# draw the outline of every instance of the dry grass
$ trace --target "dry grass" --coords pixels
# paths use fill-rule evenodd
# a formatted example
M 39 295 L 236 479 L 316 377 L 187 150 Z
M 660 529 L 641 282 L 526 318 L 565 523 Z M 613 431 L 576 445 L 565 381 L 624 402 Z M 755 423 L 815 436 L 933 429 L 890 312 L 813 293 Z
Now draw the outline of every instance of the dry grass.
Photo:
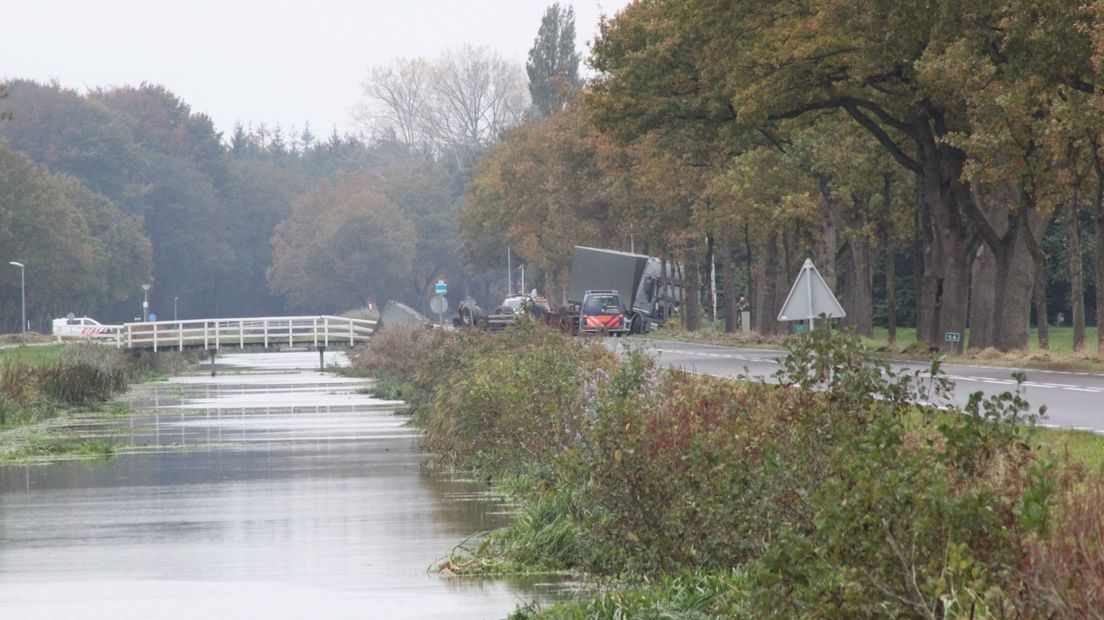
M 29 344 L 34 344 L 54 342 L 54 338 L 50 336 L 36 332 L 28 332 L 25 336 L 25 342 Z M 0 334 L 0 346 L 7 345 L 16 345 L 24 343 L 24 336 L 17 333 L 15 334 Z

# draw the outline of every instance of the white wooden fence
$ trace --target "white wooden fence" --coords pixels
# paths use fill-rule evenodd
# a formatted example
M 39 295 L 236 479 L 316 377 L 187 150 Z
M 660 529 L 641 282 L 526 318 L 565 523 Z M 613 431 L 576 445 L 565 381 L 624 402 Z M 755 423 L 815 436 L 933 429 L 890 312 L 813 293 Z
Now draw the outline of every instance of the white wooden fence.
M 95 338 L 99 341 L 113 343 L 120 348 L 162 350 L 169 349 L 202 348 L 207 350 L 231 347 L 262 346 L 266 348 L 278 346 L 351 346 L 369 339 L 375 330 L 376 321 L 323 315 L 317 316 L 229 318 L 128 323 L 117 326 L 104 326 L 118 329 Z

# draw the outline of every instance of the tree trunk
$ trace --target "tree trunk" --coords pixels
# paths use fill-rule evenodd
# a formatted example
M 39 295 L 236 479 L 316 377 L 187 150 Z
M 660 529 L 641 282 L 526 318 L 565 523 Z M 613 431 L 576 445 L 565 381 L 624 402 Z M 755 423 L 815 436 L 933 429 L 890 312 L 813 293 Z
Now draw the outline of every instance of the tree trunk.
M 821 199 L 822 214 L 820 219 L 821 225 L 820 241 L 816 247 L 817 251 L 816 262 L 818 270 L 830 289 L 835 291 L 837 287 L 837 268 L 836 259 L 839 246 L 839 223 L 841 219 L 838 197 L 832 192 L 827 175 L 819 174 L 817 176 Z
M 753 271 L 752 248 L 750 238 L 749 224 L 746 220 L 744 223 L 744 233 L 746 281 L 746 285 L 748 288 L 748 301 L 751 309 L 756 307 L 757 294 L 753 283 Z
M 896 309 L 895 254 L 895 237 L 892 222 L 892 174 L 886 172 L 883 176 L 883 188 L 882 192 L 883 204 L 882 223 L 880 227 L 882 232 L 885 281 L 887 340 L 889 345 L 895 345 L 897 324 Z
M 752 318 L 754 327 L 760 334 L 767 335 L 779 333 L 780 327 L 776 319 L 776 302 L 777 283 L 779 275 L 779 257 L 777 233 L 772 232 L 767 235 L 762 263 L 756 273 L 757 282 L 755 300 L 755 312 Z
M 971 270 L 971 289 L 969 303 L 969 338 L 968 349 L 978 351 L 994 346 L 992 336 L 992 322 L 988 319 L 993 316 L 995 299 L 996 261 L 992 251 L 983 244 L 977 249 Z
M 700 265 L 696 251 L 688 251 L 685 256 L 685 286 L 684 305 L 685 309 L 684 320 L 684 326 L 687 331 L 696 331 L 700 329 L 702 316 L 701 301 Z
M 932 260 L 932 252 L 935 245 L 934 229 L 930 212 L 924 200 L 921 178 L 917 175 L 916 184 L 916 195 L 915 224 L 917 232 L 915 236 L 914 258 L 915 262 L 914 269 L 917 308 L 916 317 L 916 341 L 931 345 L 937 342 L 937 321 L 934 305 L 936 291 L 935 286 L 935 270 L 929 266 Z
M 1066 228 L 1068 244 L 1068 257 L 1071 292 L 1070 290 L 1071 316 L 1073 330 L 1073 341 L 1072 345 L 1074 351 L 1083 351 L 1085 346 L 1085 327 L 1084 286 L 1079 213 L 1079 196 L 1076 188 L 1066 214 Z
M 858 334 L 868 337 L 873 337 L 873 272 L 871 265 L 870 241 L 864 233 L 860 232 L 855 239 L 849 241 L 851 260 L 850 296 L 852 308 L 846 309 L 848 314 L 846 324 L 853 326 Z
M 724 333 L 735 333 L 737 322 L 737 302 L 738 297 L 736 284 L 737 260 L 737 249 L 735 244 L 725 239 L 722 244 L 722 253 L 724 257 L 723 286 L 725 299 L 724 314 Z
M 1104 167 L 1094 158 L 1097 179 L 1097 183 L 1093 201 L 1094 238 L 1095 258 L 1096 305 L 1097 345 L 1098 356 L 1104 353 L 1104 310 Z
M 703 288 L 706 292 L 705 299 L 706 309 L 704 313 L 711 325 L 714 324 L 717 319 L 713 301 L 716 295 L 714 273 L 716 262 L 714 237 L 710 234 L 706 234 L 706 255 L 705 268 L 702 273 L 705 280 Z
M 895 252 L 891 237 L 886 237 L 887 246 L 884 253 L 885 259 L 885 270 L 886 313 L 887 331 L 887 340 L 890 345 L 895 345 L 897 340 L 896 292 L 895 271 Z
M 1045 260 L 1035 261 L 1035 270 L 1034 303 L 1036 311 L 1036 316 L 1038 340 L 1038 345 L 1040 349 L 1049 350 L 1049 322 L 1046 299 Z
M 842 321 L 842 325 L 854 328 L 856 333 L 868 337 L 873 337 L 873 271 L 871 267 L 871 245 L 866 216 L 870 209 L 870 195 L 854 192 L 850 196 L 852 203 L 851 208 L 836 213 L 841 224 L 843 241 L 838 247 L 836 263 L 837 271 L 837 281 L 833 287 L 847 315 Z
M 1022 186 L 1002 185 L 991 188 L 982 188 L 975 184 L 973 190 L 974 222 L 983 229 L 980 236 L 987 240 L 978 253 L 972 284 L 970 349 L 992 347 L 1004 351 L 1027 349 L 1029 321 L 1034 275 L 1034 248 L 1049 219 L 1036 209 L 1032 197 Z M 987 190 L 989 198 L 984 205 L 983 189 Z

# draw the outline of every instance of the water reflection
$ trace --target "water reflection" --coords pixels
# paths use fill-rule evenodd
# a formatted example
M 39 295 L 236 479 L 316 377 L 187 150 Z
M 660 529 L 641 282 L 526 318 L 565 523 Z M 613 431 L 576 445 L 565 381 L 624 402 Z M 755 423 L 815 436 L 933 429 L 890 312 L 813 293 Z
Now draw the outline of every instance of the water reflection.
M 146 413 L 133 417 L 83 420 L 73 426 L 83 434 L 135 447 L 106 462 L 68 461 L 48 465 L 0 467 L 0 605 L 5 617 L 107 616 L 118 617 L 455 617 L 501 617 L 536 594 L 523 584 L 451 578 L 426 571 L 462 537 L 502 524 L 510 510 L 478 483 L 438 478 L 424 471 L 417 436 L 391 404 L 356 393 L 365 383 L 317 374 L 284 371 L 278 374 L 194 377 L 143 386 L 127 397 Z

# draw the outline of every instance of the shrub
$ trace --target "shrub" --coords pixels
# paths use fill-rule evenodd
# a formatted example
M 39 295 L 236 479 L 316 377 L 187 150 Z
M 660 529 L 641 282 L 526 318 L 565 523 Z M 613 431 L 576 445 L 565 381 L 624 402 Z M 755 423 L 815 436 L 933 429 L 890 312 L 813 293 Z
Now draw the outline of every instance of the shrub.
M 1025 617 L 1070 618 L 1104 618 L 1104 481 L 1099 473 L 1088 474 L 1079 468 L 1071 466 L 1061 472 L 1059 490 L 1050 526 L 1044 535 L 1030 537 L 1026 544 L 1026 557 L 1017 576 L 1020 586 L 1015 603 L 1024 613 Z
M 1030 446 L 1035 419 L 1018 390 L 985 398 L 974 395 L 964 409 L 952 405 L 937 361 L 924 371 L 894 372 L 850 336 L 821 331 L 792 340 L 793 349 L 776 378 L 781 385 L 719 379 L 657 369 L 653 360 L 636 351 L 619 360 L 606 348 L 524 322 L 495 338 L 475 331 L 443 337 L 426 347 L 421 335 L 396 335 L 380 344 L 379 359 L 361 361 L 362 367 L 407 378 L 415 385 L 414 417 L 426 430 L 426 445 L 448 463 L 482 470 L 489 478 L 522 475 L 529 481 L 518 521 L 480 549 L 502 561 L 652 578 L 691 570 L 714 576 L 740 566 L 739 601 L 726 589 L 724 611 L 756 617 L 966 617 L 1007 616 L 1082 617 L 1101 606 L 1104 482 L 1072 484 L 1074 476 L 1036 457 Z M 602 615 L 661 608 L 649 595 L 608 595 L 566 612 Z
M 462 337 L 448 354 L 439 357 L 417 376 L 419 384 L 436 385 L 436 397 L 424 413 L 427 446 L 454 463 L 486 469 L 494 474 L 535 465 L 550 468 L 556 457 L 585 439 L 591 422 L 585 395 L 607 377 L 615 361 L 611 352 L 531 322 L 523 322 L 497 336 L 473 334 Z
M 454 333 L 446 330 L 397 326 L 378 331 L 366 344 L 358 345 L 349 354 L 351 370 L 354 374 L 379 378 L 411 380 L 417 375 L 432 356 L 456 337 Z

